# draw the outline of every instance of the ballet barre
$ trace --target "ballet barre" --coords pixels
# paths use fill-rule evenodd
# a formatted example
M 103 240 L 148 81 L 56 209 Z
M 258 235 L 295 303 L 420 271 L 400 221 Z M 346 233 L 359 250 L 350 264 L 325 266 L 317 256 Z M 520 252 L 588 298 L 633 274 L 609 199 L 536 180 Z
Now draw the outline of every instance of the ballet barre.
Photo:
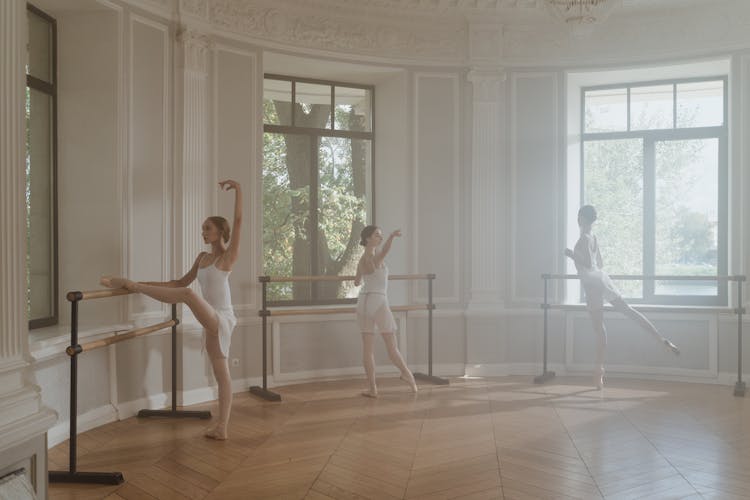
M 49 482 L 68 483 L 120 484 L 125 480 L 121 472 L 81 472 L 77 470 L 77 391 L 78 369 L 77 358 L 81 353 L 104 347 L 159 331 L 171 327 L 172 357 L 171 374 L 172 396 L 172 407 L 168 410 L 140 410 L 137 417 L 148 417 L 157 416 L 207 419 L 212 415 L 207 411 L 191 411 L 177 410 L 176 397 L 177 393 L 176 382 L 177 375 L 176 364 L 177 353 L 176 342 L 178 320 L 176 303 L 171 305 L 171 319 L 149 326 L 132 329 L 106 338 L 78 344 L 78 305 L 80 301 L 126 295 L 133 293 L 126 289 L 114 289 L 110 290 L 80 291 L 69 292 L 66 297 L 71 304 L 71 341 L 64 351 L 70 358 L 70 419 L 69 442 L 69 471 L 48 471 Z
M 612 280 L 667 281 L 699 281 L 736 282 L 737 307 L 701 306 L 660 306 L 638 305 L 633 307 L 638 310 L 673 311 L 727 312 L 737 314 L 738 336 L 738 377 L 734 389 L 734 396 L 745 396 L 746 383 L 742 381 L 742 317 L 745 311 L 742 305 L 742 285 L 746 280 L 745 275 L 711 276 L 652 275 L 609 275 Z M 538 384 L 543 383 L 555 377 L 555 372 L 547 370 L 548 340 L 548 310 L 553 309 L 576 310 L 587 310 L 587 306 L 583 304 L 549 304 L 548 299 L 549 280 L 562 280 L 581 279 L 578 274 L 552 274 L 546 273 L 541 275 L 544 283 L 543 293 L 544 301 L 541 307 L 544 311 L 543 332 L 543 367 L 542 374 L 534 378 L 534 382 Z M 605 306 L 603 310 L 611 310 L 611 307 Z
M 326 275 L 322 276 L 259 276 L 258 279 L 262 287 L 262 309 L 258 312 L 262 319 L 262 386 L 252 386 L 249 392 L 270 401 L 281 401 L 281 396 L 267 388 L 267 342 L 268 318 L 274 316 L 348 314 L 357 312 L 355 307 L 296 308 L 298 309 L 289 308 L 273 310 L 269 309 L 267 298 L 267 287 L 269 283 L 287 282 L 352 281 L 356 278 L 352 275 L 336 276 Z M 391 306 L 391 311 L 398 312 L 424 310 L 428 311 L 428 374 L 414 373 L 414 378 L 442 385 L 450 384 L 448 380 L 433 375 L 432 364 L 433 352 L 433 316 L 432 312 L 435 308 L 433 301 L 433 281 L 437 275 L 434 274 L 415 274 L 411 275 L 390 275 L 388 280 L 427 280 L 428 288 L 428 304 Z

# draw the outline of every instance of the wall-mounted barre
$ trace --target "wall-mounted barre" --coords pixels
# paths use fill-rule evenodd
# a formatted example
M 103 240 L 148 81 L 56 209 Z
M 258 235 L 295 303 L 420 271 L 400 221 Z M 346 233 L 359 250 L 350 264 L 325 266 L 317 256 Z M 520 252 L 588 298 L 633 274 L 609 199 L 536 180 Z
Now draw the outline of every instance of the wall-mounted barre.
M 106 289 L 90 291 L 73 291 L 66 294 L 67 300 L 71 302 L 71 342 L 65 351 L 70 358 L 71 367 L 70 394 L 69 471 L 48 471 L 49 482 L 109 484 L 120 484 L 125 480 L 120 472 L 77 472 L 77 364 L 78 356 L 85 352 L 135 338 L 171 327 L 172 359 L 171 363 L 172 407 L 168 410 L 140 410 L 137 417 L 149 417 L 154 416 L 207 419 L 212 415 L 207 411 L 191 411 L 177 410 L 177 371 L 176 367 L 177 353 L 176 343 L 178 321 L 176 304 L 171 304 L 171 319 L 152 325 L 134 329 L 105 338 L 81 344 L 78 343 L 78 305 L 80 301 L 127 295 L 133 292 L 125 289 Z
M 703 306 L 685 306 L 680 310 L 710 312 L 727 312 L 737 314 L 738 328 L 738 376 L 734 391 L 734 396 L 744 396 L 746 387 L 742 379 L 742 316 L 745 311 L 742 304 L 742 285 L 746 280 L 746 276 L 742 275 L 712 276 L 649 275 L 609 275 L 612 280 L 668 281 L 698 281 L 737 282 L 736 290 L 737 304 L 735 308 L 729 307 Z M 555 377 L 555 372 L 547 370 L 548 332 L 548 310 L 553 309 L 576 309 L 582 306 L 569 304 L 553 305 L 548 303 L 548 286 L 550 280 L 563 280 L 580 279 L 578 274 L 552 274 L 546 273 L 541 275 L 544 282 L 543 296 L 545 301 L 541 305 L 544 312 L 543 367 L 542 374 L 534 378 L 534 383 L 543 383 Z
M 258 312 L 262 319 L 262 350 L 263 354 L 262 379 L 262 386 L 251 386 L 250 392 L 267 400 L 274 401 L 280 401 L 282 396 L 267 389 L 267 321 L 269 317 L 275 316 L 342 314 L 349 314 L 357 312 L 355 307 L 290 308 L 282 308 L 274 310 L 269 309 L 267 298 L 267 283 L 290 282 L 352 281 L 356 277 L 351 275 L 339 276 L 324 276 L 259 276 L 258 279 L 262 286 L 262 309 Z M 392 306 L 391 310 L 397 312 L 428 310 L 428 374 L 414 373 L 415 378 L 446 386 L 450 381 L 433 375 L 432 371 L 433 343 L 432 329 L 434 304 L 432 298 L 432 291 L 435 274 L 414 274 L 410 275 L 390 275 L 388 280 L 427 280 L 428 288 L 428 304 Z

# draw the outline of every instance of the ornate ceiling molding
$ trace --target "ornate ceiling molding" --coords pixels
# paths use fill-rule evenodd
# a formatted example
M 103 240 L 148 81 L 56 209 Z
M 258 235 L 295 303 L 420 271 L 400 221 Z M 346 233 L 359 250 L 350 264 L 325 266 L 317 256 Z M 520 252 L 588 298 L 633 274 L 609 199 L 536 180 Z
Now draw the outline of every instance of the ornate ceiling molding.
M 302 9 L 299 2 L 272 1 L 213 0 L 210 5 L 210 21 L 215 28 L 288 45 L 325 50 L 341 51 L 394 58 L 419 58 L 460 61 L 466 58 L 466 26 L 461 20 L 418 23 L 398 17 L 353 15 L 336 9 L 311 8 L 307 1 Z

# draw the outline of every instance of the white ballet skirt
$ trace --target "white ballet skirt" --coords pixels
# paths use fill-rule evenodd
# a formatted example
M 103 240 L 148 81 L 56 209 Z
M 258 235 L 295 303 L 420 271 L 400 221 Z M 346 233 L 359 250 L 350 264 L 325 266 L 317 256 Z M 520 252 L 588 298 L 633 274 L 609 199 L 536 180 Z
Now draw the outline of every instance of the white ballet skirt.
M 585 292 L 588 305 L 591 307 L 602 307 L 604 299 L 609 302 L 621 298 L 621 294 L 616 288 L 613 282 L 607 273 L 600 269 L 597 264 L 601 258 L 596 238 L 591 235 L 582 236 L 575 248 L 575 252 L 588 252 L 591 264 L 591 268 L 577 268 L 578 274 Z
M 376 268 L 374 272 L 363 276 L 363 284 L 358 297 L 357 308 L 357 319 L 360 330 L 364 333 L 375 333 L 375 326 L 379 332 L 397 332 L 397 326 L 388 302 L 387 293 L 388 270 L 384 263 L 381 268 Z
M 204 268 L 199 268 L 197 274 L 197 278 L 200 284 L 203 297 L 214 309 L 217 315 L 218 323 L 218 336 L 221 353 L 224 357 L 228 357 L 232 333 L 236 325 L 237 320 L 232 307 L 231 296 L 228 278 L 231 271 L 220 270 L 213 264 Z M 206 334 L 204 329 L 203 338 L 203 343 L 205 348 Z

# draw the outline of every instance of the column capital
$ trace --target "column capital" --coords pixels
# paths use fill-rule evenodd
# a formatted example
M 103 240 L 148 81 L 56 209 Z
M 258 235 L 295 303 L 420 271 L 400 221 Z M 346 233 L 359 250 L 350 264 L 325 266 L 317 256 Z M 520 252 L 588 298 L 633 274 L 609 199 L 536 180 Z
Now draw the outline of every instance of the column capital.
M 184 56 L 183 64 L 185 70 L 203 74 L 207 74 L 208 68 L 208 52 L 213 46 L 213 41 L 210 35 L 191 26 L 183 24 L 178 29 L 176 33 L 176 41 L 182 45 Z
M 477 68 L 471 69 L 467 75 L 467 80 L 472 84 L 474 91 L 474 101 L 497 101 L 500 97 L 499 88 L 506 80 L 507 75 L 505 70 L 499 66 L 494 68 Z

